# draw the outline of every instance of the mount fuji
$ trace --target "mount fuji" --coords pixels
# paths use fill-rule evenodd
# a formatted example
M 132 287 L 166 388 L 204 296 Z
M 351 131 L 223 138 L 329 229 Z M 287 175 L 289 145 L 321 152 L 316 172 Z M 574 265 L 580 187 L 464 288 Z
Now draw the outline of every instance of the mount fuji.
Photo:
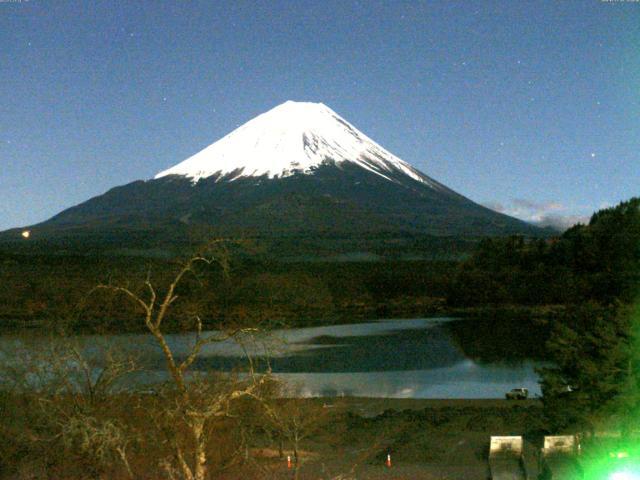
M 386 150 L 324 104 L 288 101 L 256 117 L 191 157 L 159 173 L 152 179 L 120 186 L 60 213 L 43 223 L 31 226 L 31 241 L 43 241 L 69 245 L 100 245 L 117 248 L 154 246 L 189 242 L 198 231 L 209 235 L 279 239 L 345 238 L 369 242 L 376 238 L 390 239 L 409 236 L 474 237 L 514 234 L 541 236 L 544 231 L 532 225 L 481 206 L 426 175 Z M 21 228 L 0 233 L 0 241 L 20 241 Z

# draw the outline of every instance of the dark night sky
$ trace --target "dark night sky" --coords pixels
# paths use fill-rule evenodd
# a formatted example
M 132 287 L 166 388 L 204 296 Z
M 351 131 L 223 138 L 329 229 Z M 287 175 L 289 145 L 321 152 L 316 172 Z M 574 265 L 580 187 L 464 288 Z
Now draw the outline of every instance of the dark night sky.
M 426 2 L 322 0 L 316 1 L 124 1 L 0 0 L 0 229 L 35 223 L 117 185 L 148 178 L 198 151 L 256 115 L 288 99 L 323 102 L 394 154 L 471 199 L 529 220 L 569 221 L 640 193 L 640 1 L 430 1 Z

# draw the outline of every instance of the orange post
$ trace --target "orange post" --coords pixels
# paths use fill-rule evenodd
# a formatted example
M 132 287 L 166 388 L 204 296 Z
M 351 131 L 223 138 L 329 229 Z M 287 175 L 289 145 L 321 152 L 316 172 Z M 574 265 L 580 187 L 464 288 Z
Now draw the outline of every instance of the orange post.
M 391 461 L 391 456 L 389 453 L 387 456 L 386 462 L 386 466 L 390 468 L 392 466 Z
M 292 464 L 291 457 L 289 454 L 287 457 L 287 468 L 290 469 L 292 468 Z

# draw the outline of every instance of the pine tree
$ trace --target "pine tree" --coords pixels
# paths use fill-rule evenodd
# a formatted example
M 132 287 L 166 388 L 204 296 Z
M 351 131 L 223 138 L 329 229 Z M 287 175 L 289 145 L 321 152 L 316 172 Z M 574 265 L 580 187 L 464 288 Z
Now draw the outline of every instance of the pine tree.
M 617 407 L 622 394 L 627 390 L 630 373 L 631 338 L 630 319 L 625 310 L 617 306 L 604 307 L 594 302 L 590 302 L 568 310 L 564 317 L 553 326 L 553 331 L 547 345 L 554 366 L 541 369 L 543 400 L 545 412 L 554 428 L 560 430 L 569 427 L 592 433 L 601 418 L 609 416 Z

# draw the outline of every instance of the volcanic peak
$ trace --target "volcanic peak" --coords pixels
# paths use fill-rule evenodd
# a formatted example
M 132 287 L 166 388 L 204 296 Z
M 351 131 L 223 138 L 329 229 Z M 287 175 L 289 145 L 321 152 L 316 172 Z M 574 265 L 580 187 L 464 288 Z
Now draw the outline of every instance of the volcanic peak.
M 215 176 L 216 181 L 231 181 L 244 177 L 256 177 L 283 178 L 297 173 L 312 174 L 320 165 L 333 163 L 338 166 L 344 162 L 350 162 L 397 184 L 397 174 L 402 174 L 438 190 L 444 187 L 386 150 L 361 132 L 327 106 L 321 103 L 287 101 L 245 123 L 221 139 L 180 163 L 157 174 L 155 179 L 171 175 L 176 175 L 190 178 L 194 184 L 200 179 Z

